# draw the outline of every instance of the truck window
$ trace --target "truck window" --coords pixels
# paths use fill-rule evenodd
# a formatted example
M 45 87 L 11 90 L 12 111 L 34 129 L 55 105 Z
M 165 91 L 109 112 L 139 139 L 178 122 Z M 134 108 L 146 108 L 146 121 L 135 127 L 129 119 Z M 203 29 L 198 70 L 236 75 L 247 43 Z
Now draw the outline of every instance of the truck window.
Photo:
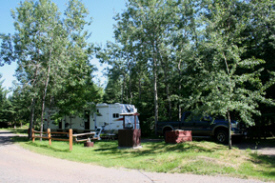
M 190 112 L 186 112 L 184 117 L 184 121 L 187 122 L 189 121 L 186 121 L 188 117 L 189 117 L 191 113 Z
M 188 118 L 191 114 L 191 112 L 186 112 L 184 118 L 184 122 L 191 122 L 196 121 L 200 121 L 200 118 L 202 117 L 197 116 L 193 116 L 191 120 L 190 118 L 188 121 Z

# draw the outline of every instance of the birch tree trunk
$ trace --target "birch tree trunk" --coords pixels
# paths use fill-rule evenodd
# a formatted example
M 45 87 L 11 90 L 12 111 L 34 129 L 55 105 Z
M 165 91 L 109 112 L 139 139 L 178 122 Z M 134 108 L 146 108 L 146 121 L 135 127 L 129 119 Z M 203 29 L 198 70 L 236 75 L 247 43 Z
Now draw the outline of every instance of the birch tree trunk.
M 31 117 L 30 121 L 29 128 L 28 138 L 31 139 L 32 137 L 32 130 L 34 122 L 34 117 L 35 107 L 34 109 L 35 105 L 35 98 L 32 98 L 31 101 Z
M 155 51 L 155 42 L 153 42 L 153 48 L 154 52 L 153 57 L 153 68 L 154 84 L 154 105 L 155 121 L 155 135 L 157 135 L 157 129 L 158 113 L 158 98 L 157 83 L 158 78 L 157 77 L 157 61 Z
M 178 95 L 180 99 L 181 97 L 181 58 L 178 64 L 179 79 L 178 91 Z M 180 101 L 178 101 L 178 115 L 179 121 L 181 121 L 182 109 L 181 111 Z
M 34 128 L 34 124 L 35 118 L 34 120 L 35 114 L 35 95 L 31 100 L 31 117 L 29 127 L 29 131 L 28 138 L 31 139 L 32 137 L 32 128 Z M 33 83 L 33 87 L 37 86 L 36 85 L 37 78 L 38 72 L 38 65 L 36 65 L 35 74 Z M 38 58 L 40 58 L 39 51 L 38 53 Z
M 41 115 L 41 121 L 40 132 L 40 136 L 42 137 L 43 129 L 44 121 L 44 115 L 45 103 L 47 92 L 47 91 L 49 80 L 51 68 L 49 64 L 48 68 L 47 75 L 45 83 L 44 93 L 42 99 Z M 42 138 L 41 138 L 40 137 L 40 141 L 42 141 Z

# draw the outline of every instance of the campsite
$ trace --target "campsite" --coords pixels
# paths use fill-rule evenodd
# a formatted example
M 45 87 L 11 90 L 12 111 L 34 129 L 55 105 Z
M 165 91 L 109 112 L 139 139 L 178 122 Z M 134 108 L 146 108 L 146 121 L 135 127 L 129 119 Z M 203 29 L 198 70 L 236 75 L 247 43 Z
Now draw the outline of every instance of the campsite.
M 98 182 L 112 182 L 112 178 L 96 170 L 111 167 L 116 182 L 130 182 L 124 171 L 116 171 L 115 168 L 130 169 L 137 181 L 152 182 L 168 182 L 172 176 L 175 183 L 188 177 L 187 182 L 191 182 L 193 176 L 200 183 L 208 176 L 208 182 L 250 182 L 274 181 L 274 177 L 275 99 L 275 2 L 271 0 L 114 0 L 95 1 L 87 0 L 14 0 L 0 2 L 0 137 L 0 145 L 1 167 L 10 167 L 0 169 L 0 180 L 11 182 L 91 182 L 92 178 L 86 175 L 89 168 L 93 169 Z M 64 163 L 64 170 L 60 164 L 55 169 L 53 161 Z M 48 173 L 57 179 L 44 176 Z

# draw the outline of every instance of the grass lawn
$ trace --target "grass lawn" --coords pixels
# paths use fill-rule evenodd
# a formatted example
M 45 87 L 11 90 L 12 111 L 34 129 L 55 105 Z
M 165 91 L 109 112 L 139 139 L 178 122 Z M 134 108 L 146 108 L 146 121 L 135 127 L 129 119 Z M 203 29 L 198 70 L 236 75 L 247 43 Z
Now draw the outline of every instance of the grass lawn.
M 249 149 L 245 150 L 241 150 L 234 148 L 231 150 L 226 146 L 207 141 L 196 141 L 177 144 L 167 144 L 164 142 L 150 142 L 142 143 L 142 148 L 138 149 L 118 149 L 118 145 L 117 141 L 96 141 L 93 148 L 84 147 L 83 143 L 74 143 L 72 151 L 69 151 L 69 146 L 67 142 L 52 141 L 52 145 L 50 147 L 47 140 L 41 142 L 38 140 L 32 142 L 23 137 L 16 137 L 13 139 L 25 148 L 35 152 L 59 158 L 109 167 L 123 167 L 133 169 L 138 169 L 146 171 L 158 172 L 181 173 L 189 173 L 205 175 L 222 175 L 243 178 L 250 178 L 259 179 L 265 181 L 275 181 L 275 157 L 262 156 L 254 153 Z
M 21 128 L 19 127 L 15 128 L 9 127 L 11 128 L 0 128 L 0 131 L 5 130 L 3 131 L 7 131 L 7 130 L 11 132 L 16 134 L 20 134 L 27 135 L 28 131 L 28 125 L 26 125 Z

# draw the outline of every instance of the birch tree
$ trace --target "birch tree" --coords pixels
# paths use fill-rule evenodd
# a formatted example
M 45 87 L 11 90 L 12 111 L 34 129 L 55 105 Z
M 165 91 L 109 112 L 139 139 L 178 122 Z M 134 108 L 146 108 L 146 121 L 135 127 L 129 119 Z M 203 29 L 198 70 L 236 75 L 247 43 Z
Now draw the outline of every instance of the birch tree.
M 2 35 L 3 41 L 1 52 L 1 61 L 8 63 L 12 61 L 16 61 L 18 65 L 17 73 L 17 77 L 24 87 L 31 91 L 32 97 L 30 100 L 32 112 L 31 111 L 30 129 L 33 127 L 34 111 L 37 101 L 41 106 L 40 110 L 41 125 L 40 129 L 43 130 L 43 126 L 45 106 L 53 102 L 65 113 L 74 113 L 81 110 L 81 106 L 84 107 L 88 99 L 87 93 L 97 92 L 92 82 L 92 73 L 95 68 L 88 62 L 91 58 L 92 48 L 93 45 L 86 43 L 89 36 L 88 31 L 85 31 L 85 26 L 90 24 L 90 19 L 86 18 L 88 16 L 88 12 L 83 3 L 77 0 L 72 0 L 68 2 L 68 7 L 63 17 L 60 13 L 56 5 L 49 0 L 41 0 L 37 1 L 29 1 L 21 2 L 16 10 L 11 13 L 14 20 L 15 31 L 15 35 Z M 72 102 L 73 98 L 78 101 L 78 105 L 73 105 L 77 102 Z M 63 107 L 67 104 L 67 110 Z
M 169 51 L 170 47 L 166 43 L 168 42 L 164 40 L 169 38 L 168 33 L 169 29 L 172 25 L 173 11 L 169 11 L 169 3 L 165 1 L 157 1 L 153 0 L 147 1 L 137 1 L 131 0 L 127 5 L 127 10 L 117 17 L 117 24 L 115 32 L 117 39 L 122 45 L 126 45 L 125 40 L 134 44 L 135 51 L 134 51 L 138 57 L 136 57 L 148 67 L 148 71 L 152 73 L 152 83 L 154 103 L 154 110 L 155 132 L 156 130 L 156 122 L 158 121 L 159 111 L 159 95 L 158 91 L 160 82 L 158 77 L 161 72 L 164 72 L 164 78 L 166 86 L 166 96 L 169 101 L 169 94 L 170 96 L 168 79 L 169 75 L 169 67 L 170 59 L 166 56 L 170 55 Z M 171 111 L 171 106 L 170 101 L 167 109 Z M 143 56 L 138 56 L 139 54 Z

